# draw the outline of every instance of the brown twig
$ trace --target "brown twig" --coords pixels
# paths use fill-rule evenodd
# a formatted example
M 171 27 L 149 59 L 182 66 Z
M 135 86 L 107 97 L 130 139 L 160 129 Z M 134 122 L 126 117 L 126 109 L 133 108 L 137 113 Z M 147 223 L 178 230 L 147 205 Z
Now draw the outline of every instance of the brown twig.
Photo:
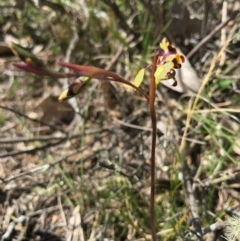
M 127 174 L 120 169 L 121 168 L 112 162 L 110 161 L 105 162 L 99 161 L 98 164 L 99 162 L 99 166 L 100 166 L 107 169 L 111 170 L 125 177 L 130 178 L 132 175 Z
M 223 28 L 232 20 L 236 17 L 239 12 L 240 11 L 234 11 L 230 17 L 228 17 L 226 21 L 221 23 L 222 24 L 220 24 L 210 33 L 203 39 L 201 40 L 199 44 L 198 44 L 188 53 L 186 57 L 189 58 L 191 57 L 202 47 L 215 35 Z
M 235 179 L 239 174 L 240 170 L 239 168 L 235 170 L 234 169 L 225 171 L 220 175 L 222 176 L 214 179 L 209 179 L 211 180 L 207 179 L 202 181 L 202 185 L 204 185 L 206 187 L 213 185 L 214 185 L 224 182 Z
M 5 144 L 23 142 L 28 143 L 26 142 L 41 141 L 46 141 L 57 140 L 61 140 L 66 138 L 66 136 L 57 136 L 51 135 L 47 135 L 45 136 L 28 137 L 20 137 L 8 138 L 0 139 L 0 143 L 3 144 Z M 77 135 L 75 135 L 68 137 L 73 139 L 74 138 L 79 137 L 80 133 Z
M 39 147 L 17 151 L 13 151 L 5 153 L 0 155 L 0 159 L 1 158 L 12 156 L 10 157 L 15 156 L 23 154 L 35 152 L 41 150 L 43 150 L 49 147 L 56 146 L 69 139 L 68 137 L 66 138 L 60 140 L 60 141 L 53 143 L 47 143 Z
M 83 133 L 83 132 L 79 132 L 79 133 L 72 135 L 57 136 L 51 135 L 42 136 L 30 137 L 18 137 L 10 138 L 0 139 L 0 143 L 3 144 L 12 143 L 25 142 L 42 141 L 60 140 L 65 139 L 67 138 L 72 139 L 80 137 Z M 89 135 L 99 133 L 106 131 L 111 130 L 111 128 L 99 128 L 101 129 L 91 130 L 84 130 L 84 135 L 85 134 Z M 112 129 L 114 128 L 113 126 Z
M 205 0 L 203 1 L 204 11 L 204 17 L 202 22 L 201 31 L 201 36 L 202 40 L 204 38 L 206 34 L 207 28 L 206 29 L 208 18 L 210 5 L 208 1 L 209 0 Z M 203 50 L 200 50 L 200 55 L 202 58 L 203 54 Z
M 223 1 L 222 10 L 222 22 L 225 22 L 227 20 L 228 8 L 228 4 L 226 0 Z M 226 28 L 222 28 L 221 31 L 221 46 L 223 46 L 226 41 L 227 37 L 227 33 Z M 224 65 L 226 57 L 226 52 L 224 51 L 221 56 L 220 59 L 221 57 L 219 65 L 222 66 Z M 219 71 L 220 73 L 220 68 Z
M 184 179 L 183 179 L 185 187 L 185 191 L 186 199 L 187 202 L 192 215 L 192 220 L 195 231 L 195 233 L 200 241 L 204 240 L 203 239 L 203 236 L 201 226 L 199 215 L 197 209 L 195 198 L 193 192 L 192 183 L 191 178 L 189 174 L 189 169 L 185 162 L 183 164 L 182 171 Z
M 203 235 L 207 235 L 205 234 L 212 232 L 217 232 L 215 231 L 220 230 L 226 227 L 227 226 L 227 222 L 223 222 L 217 221 L 219 222 L 214 223 L 203 229 Z
M 15 109 L 4 106 L 1 106 L 0 104 L 0 108 L 3 109 L 10 111 L 16 114 L 29 120 L 36 123 L 48 126 L 55 130 L 61 130 L 62 132 L 62 128 L 58 126 L 49 124 L 50 123 L 47 123 L 37 119 L 34 119 L 16 110 Z
M 202 22 L 201 31 L 201 37 L 204 38 L 206 33 L 206 31 L 207 27 L 206 29 L 208 19 L 210 4 L 209 5 L 209 0 L 204 0 L 203 4 L 204 6 L 204 18 Z
M 58 164 L 79 153 L 82 152 L 88 148 L 92 143 L 89 143 L 91 144 L 82 147 L 66 156 L 62 157 L 55 161 L 51 163 L 40 166 L 20 173 L 16 174 L 4 179 L 0 179 L 0 184 L 9 182 L 11 181 L 22 177 L 28 175 L 38 172 L 44 172 L 48 170 Z M 96 151 L 83 159 L 81 159 L 81 162 L 83 162 L 90 159 L 92 157 L 101 151 L 104 151 L 104 149 L 102 149 Z
M 71 136 L 67 134 L 66 136 L 60 138 L 55 138 L 60 141 L 53 143 L 49 143 L 49 142 L 42 146 L 30 149 L 28 149 L 20 151 L 14 151 L 6 153 L 0 155 L 0 158 L 2 158 L 10 156 L 15 156 L 27 153 L 31 153 L 36 151 L 43 150 L 51 146 L 55 146 L 60 144 L 65 141 L 70 140 L 74 138 L 78 138 L 80 135 L 80 133 L 72 136 Z M 97 130 L 97 132 L 100 132 L 107 131 L 107 130 L 111 131 L 111 129 L 114 130 L 114 127 L 110 128 L 101 129 Z M 85 133 L 91 134 L 95 134 L 96 132 L 96 131 L 92 130 L 86 130 Z M 52 139 L 55 139 L 53 136 L 43 136 L 43 141 L 48 139 L 51 140 L 51 138 L 49 137 L 52 137 Z M 24 140 L 27 142 L 28 142 L 28 140 L 27 139 Z M 39 138 L 38 140 L 42 138 L 40 137 L 36 137 Z M 31 139 L 33 140 L 29 140 L 30 141 L 33 141 L 34 138 Z M 18 142 L 17 138 L 15 141 Z M 9 142 L 7 143 L 11 143 L 10 139 Z M 1 144 L 1 140 L 0 142 Z

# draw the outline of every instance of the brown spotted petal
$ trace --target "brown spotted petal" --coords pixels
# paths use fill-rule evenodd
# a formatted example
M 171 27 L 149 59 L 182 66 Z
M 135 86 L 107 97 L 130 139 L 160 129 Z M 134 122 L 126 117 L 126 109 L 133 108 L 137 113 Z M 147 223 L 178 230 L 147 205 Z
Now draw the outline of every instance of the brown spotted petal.
M 178 69 L 181 68 L 181 63 L 183 63 L 185 59 L 184 60 L 184 56 L 178 53 L 175 47 L 171 45 L 169 41 L 165 38 L 161 41 L 161 42 L 159 46 L 159 51 L 158 55 L 159 55 L 157 63 L 157 65 L 165 64 L 164 63 L 172 61 L 174 64 L 174 68 Z
M 173 79 L 174 81 L 173 86 L 177 86 L 177 81 L 175 77 L 176 73 L 175 69 L 180 69 L 182 64 L 185 60 L 184 56 L 178 53 L 175 47 L 174 47 L 168 42 L 166 38 L 164 38 L 161 42 L 159 46 L 157 64 L 157 68 L 154 75 L 155 77 L 155 82 L 157 86 L 162 80 Z
M 162 61 L 164 62 L 167 57 L 171 55 L 176 55 L 177 53 L 177 52 L 176 48 L 171 45 L 169 41 L 165 38 L 163 38 L 163 39 L 160 43 L 159 47 L 159 51 L 158 55 L 161 56 Z

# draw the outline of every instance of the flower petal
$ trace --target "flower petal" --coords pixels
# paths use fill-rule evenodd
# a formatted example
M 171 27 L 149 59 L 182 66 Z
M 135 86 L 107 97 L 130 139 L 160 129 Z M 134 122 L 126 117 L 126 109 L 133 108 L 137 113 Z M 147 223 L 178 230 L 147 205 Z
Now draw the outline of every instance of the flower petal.
M 155 79 L 156 87 L 160 82 L 162 80 L 164 80 L 169 79 L 168 74 L 173 68 L 174 66 L 173 62 L 168 62 L 166 63 L 158 66 L 156 71 L 155 72 L 154 77 L 155 75 Z
M 134 79 L 133 84 L 138 87 L 140 86 L 143 80 L 145 72 L 145 68 L 144 68 L 140 70 L 137 74 Z
M 81 80 L 82 79 L 78 79 L 74 81 L 67 89 L 62 92 L 58 99 L 59 101 L 60 102 L 64 100 L 70 99 L 71 98 L 75 96 L 84 90 L 87 84 L 88 83 Z

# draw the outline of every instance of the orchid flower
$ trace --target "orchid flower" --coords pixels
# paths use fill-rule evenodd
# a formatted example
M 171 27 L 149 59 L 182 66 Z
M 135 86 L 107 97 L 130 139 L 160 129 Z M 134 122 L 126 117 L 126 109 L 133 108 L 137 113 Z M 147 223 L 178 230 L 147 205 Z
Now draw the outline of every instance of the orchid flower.
M 75 96 L 84 90 L 87 85 L 88 81 L 89 83 L 90 78 L 79 78 L 75 80 L 67 89 L 62 92 L 58 99 L 59 101 L 60 102 L 64 100 L 70 99 L 71 98 Z
M 59 102 L 73 97 L 82 92 L 92 78 L 102 81 L 114 81 L 133 88 L 145 97 L 149 106 L 149 111 L 152 122 L 152 136 L 151 159 L 151 180 L 150 203 L 151 229 L 152 240 L 156 241 L 155 218 L 155 211 L 154 207 L 155 199 L 155 159 L 157 124 L 157 119 L 155 109 L 156 86 L 163 80 L 172 79 L 174 80 L 174 86 L 178 83 L 175 78 L 176 72 L 175 70 L 181 68 L 181 64 L 185 61 L 184 56 L 178 53 L 176 49 L 164 38 L 161 42 L 158 49 L 155 51 L 154 55 L 153 64 L 141 69 L 136 76 L 132 83 L 122 78 L 116 74 L 110 71 L 92 66 L 80 65 L 62 62 L 58 64 L 76 72 L 76 74 L 63 74 L 47 69 L 43 62 L 30 52 L 18 45 L 14 44 L 12 46 L 12 51 L 24 62 L 19 64 L 15 64 L 15 66 L 29 72 L 41 75 L 45 75 L 59 78 L 69 76 L 79 76 L 66 90 L 65 89 L 59 97 Z M 147 94 L 139 87 L 143 81 L 145 70 L 150 67 L 152 67 L 151 77 L 149 87 L 149 94 Z
M 182 64 L 185 60 L 184 56 L 178 53 L 175 47 L 174 47 L 168 42 L 166 38 L 164 38 L 160 43 L 157 55 L 158 55 L 157 62 L 157 66 L 156 70 L 154 74 L 155 78 L 155 83 L 157 87 L 160 82 L 161 81 L 171 79 L 175 80 L 174 81 L 173 86 L 177 86 L 177 81 L 175 77 L 176 73 L 175 69 L 180 69 Z M 140 86 L 143 80 L 145 72 L 145 70 L 151 66 L 152 65 L 148 65 L 147 67 L 141 69 L 137 74 L 133 82 L 134 86 Z

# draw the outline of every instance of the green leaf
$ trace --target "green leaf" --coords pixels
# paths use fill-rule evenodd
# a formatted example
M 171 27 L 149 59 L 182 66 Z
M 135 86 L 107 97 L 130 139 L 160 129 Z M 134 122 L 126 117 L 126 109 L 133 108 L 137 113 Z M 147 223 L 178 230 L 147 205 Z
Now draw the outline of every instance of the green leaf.
M 218 87 L 222 89 L 226 89 L 228 87 L 232 84 L 232 81 L 228 79 L 224 80 L 223 80 L 216 82 L 218 83 Z
M 145 71 L 145 68 L 144 68 L 139 71 L 134 79 L 133 84 L 138 87 L 140 86 L 143 80 Z

